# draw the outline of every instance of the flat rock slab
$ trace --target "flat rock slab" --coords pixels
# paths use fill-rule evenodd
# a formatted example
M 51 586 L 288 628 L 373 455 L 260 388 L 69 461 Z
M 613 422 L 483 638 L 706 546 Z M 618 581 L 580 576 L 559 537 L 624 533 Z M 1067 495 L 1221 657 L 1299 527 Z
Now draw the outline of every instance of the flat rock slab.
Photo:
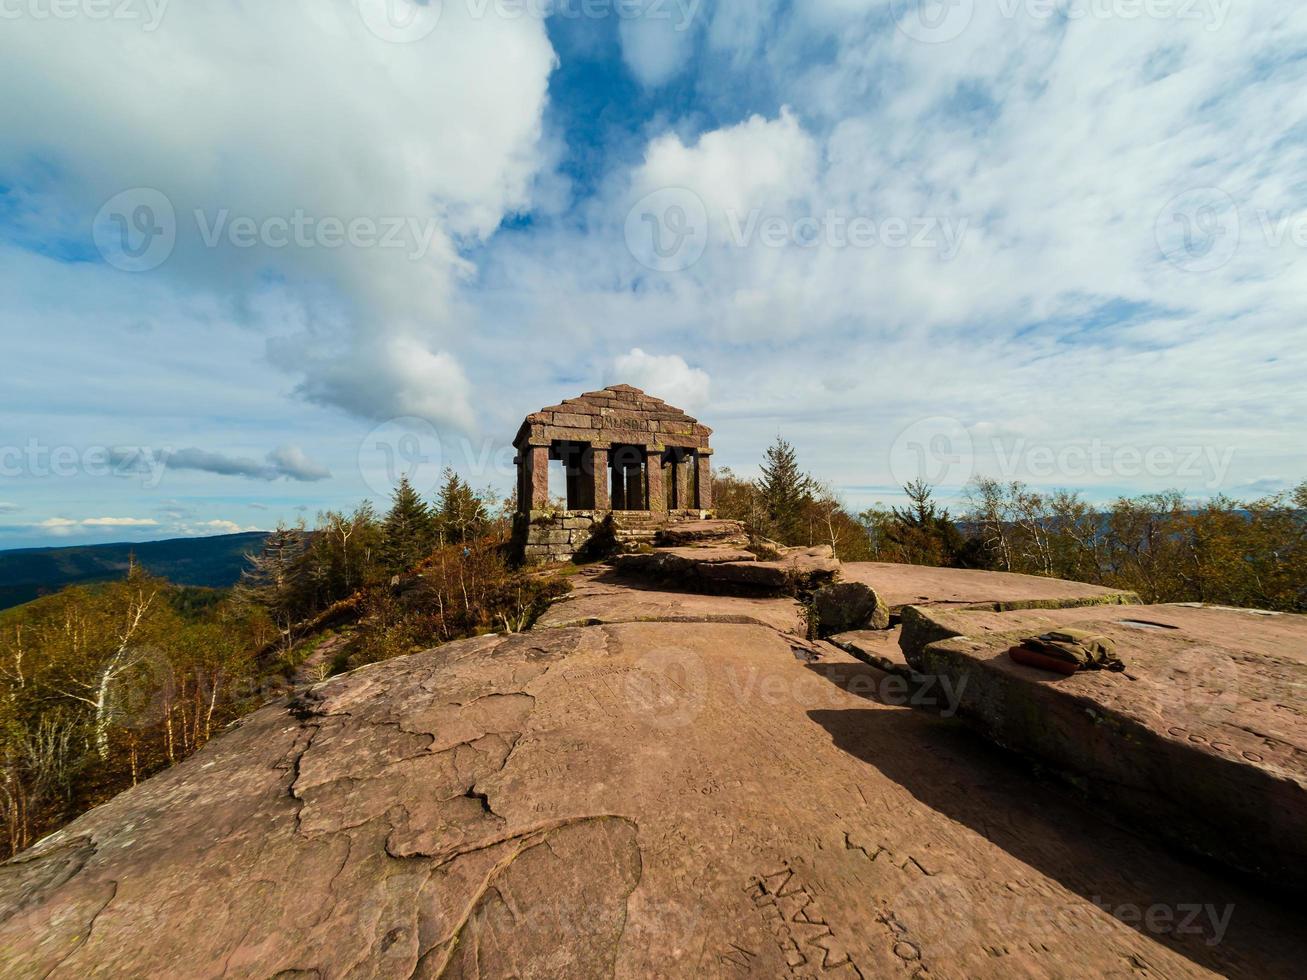
M 697 578 L 710 590 L 728 593 L 752 593 L 774 595 L 794 595 L 812 591 L 835 580 L 839 574 L 841 566 L 836 559 L 801 554 L 788 556 L 772 561 L 731 562 L 716 564 L 703 564 L 696 569 Z
M 1135 604 L 1141 600 L 1134 593 L 1089 584 L 1022 574 L 895 564 L 858 562 L 842 564 L 842 579 L 864 583 L 873 588 L 893 611 L 897 611 L 908 605 L 939 605 L 984 606 L 994 609 L 1061 608 L 1083 605 Z
M 686 546 L 682 547 L 659 548 L 654 554 L 666 555 L 689 561 L 705 563 L 741 562 L 757 561 L 757 556 L 742 548 L 719 546 Z M 648 556 L 626 556 L 630 558 L 647 557 Z
M 1187 605 L 1162 605 L 1006 613 L 966 612 L 916 607 L 905 614 L 903 644 L 908 661 L 921 673 L 947 678 L 962 691 L 961 714 L 999 743 L 1050 764 L 1152 831 L 1209 857 L 1291 890 L 1307 891 L 1307 617 Z M 1082 671 L 1068 678 L 1015 663 L 1006 652 L 1019 638 L 1066 625 L 1105 634 L 1114 640 L 1127 672 Z M 931 632 L 958 635 L 921 645 Z
M 674 579 L 688 579 L 695 576 L 699 565 L 757 561 L 756 556 L 747 550 L 728 547 L 687 547 L 661 548 L 647 552 L 619 555 L 610 559 L 610 564 L 622 574 L 651 578 Z
M 806 664 L 775 631 L 757 626 L 628 624 L 479 638 L 364 668 L 322 684 L 293 708 L 263 708 L 188 761 L 87 814 L 0 870 L 0 973 L 7 977 L 166 976 L 207 977 L 776 977 L 1292 976 L 1307 959 L 1307 940 L 1293 911 L 1096 819 L 955 725 L 894 704 L 884 674 L 835 651 Z
M 708 542 L 741 546 L 748 543 L 748 535 L 743 525 L 737 521 L 719 520 L 703 520 L 699 521 L 678 521 L 659 529 L 656 538 L 658 545 L 679 546 Z
M 887 672 L 908 676 L 912 672 L 900 645 L 901 628 L 896 627 L 889 630 L 859 630 L 842 633 L 830 637 L 830 642 L 861 660 Z
M 793 596 L 812 591 L 835 580 L 842 566 L 837 560 L 807 551 L 790 553 L 776 560 L 762 561 L 748 551 L 721 547 L 677 547 L 657 549 L 651 552 L 619 556 L 612 560 L 613 567 L 622 575 L 641 579 L 664 588 L 721 595 L 750 596 Z
M 805 635 L 806 625 L 801 605 L 791 598 L 718 597 L 691 592 L 673 592 L 644 587 L 606 571 L 575 576 L 570 594 L 555 601 L 538 619 L 537 628 L 554 628 L 583 625 L 640 622 L 729 623 L 767 626 L 783 633 Z

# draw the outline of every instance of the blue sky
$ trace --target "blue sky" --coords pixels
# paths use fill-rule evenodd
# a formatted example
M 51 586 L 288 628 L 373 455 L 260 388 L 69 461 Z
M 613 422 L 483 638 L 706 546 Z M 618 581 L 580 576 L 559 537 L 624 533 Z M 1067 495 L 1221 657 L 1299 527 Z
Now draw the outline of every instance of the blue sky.
M 951 501 L 976 473 L 1082 490 L 1092 499 L 1176 487 L 1195 497 L 1271 493 L 1307 479 L 1303 418 L 1307 416 L 1307 11 L 1272 0 L 1056 0 L 809 0 L 531 0 L 293 0 L 262 4 L 127 0 L 107 17 L 89 0 L 52 17 L 48 3 L 18 3 L 0 35 L 0 323 L 6 355 L 0 401 L 0 547 L 154 538 L 267 527 L 384 494 L 399 471 L 430 485 L 448 464 L 480 486 L 512 487 L 510 438 L 529 410 L 608 383 L 631 382 L 691 411 L 716 429 L 717 462 L 749 475 L 776 434 L 795 442 L 803 464 L 857 506 L 898 500 L 902 481 L 924 475 Z

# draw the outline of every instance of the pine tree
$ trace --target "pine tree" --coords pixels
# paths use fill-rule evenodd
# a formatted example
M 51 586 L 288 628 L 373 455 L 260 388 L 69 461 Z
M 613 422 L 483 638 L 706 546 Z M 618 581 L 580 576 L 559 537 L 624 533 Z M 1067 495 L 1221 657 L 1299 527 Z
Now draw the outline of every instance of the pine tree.
M 906 508 L 893 508 L 886 535 L 901 555 L 901 560 L 911 564 L 950 566 L 957 564 L 964 545 L 962 536 L 947 510 L 939 509 L 933 499 L 933 489 L 923 481 L 917 480 L 904 486 L 904 493 L 908 497 L 910 506 Z
M 460 479 L 452 469 L 447 468 L 444 474 L 445 480 L 438 494 L 434 516 L 436 532 L 441 543 L 464 543 L 480 534 L 489 519 L 484 502 L 468 483 Z
M 427 504 L 413 487 L 406 477 L 402 477 L 392 496 L 392 506 L 385 520 L 383 532 L 383 562 L 393 575 L 408 571 L 431 551 L 435 538 L 433 517 Z
M 301 611 L 305 573 L 304 563 L 307 541 L 303 526 L 288 528 L 281 522 L 264 541 L 259 553 L 246 555 L 250 566 L 243 574 L 235 590 L 236 599 L 265 608 L 282 635 L 284 642 L 289 646 L 293 625 Z
M 758 491 L 773 536 L 783 544 L 801 544 L 807 532 L 803 514 L 813 498 L 813 480 L 799 469 L 793 446 L 778 436 L 776 442 L 766 451 L 766 460 L 762 467 L 762 476 L 758 483 Z

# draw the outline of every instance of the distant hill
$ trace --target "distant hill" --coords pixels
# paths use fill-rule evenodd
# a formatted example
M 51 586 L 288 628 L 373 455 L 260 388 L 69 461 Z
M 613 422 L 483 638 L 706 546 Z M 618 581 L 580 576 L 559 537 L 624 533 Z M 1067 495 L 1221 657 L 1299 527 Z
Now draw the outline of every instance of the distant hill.
M 196 538 L 182 538 L 159 541 L 0 551 L 0 609 L 13 607 L 67 586 L 117 578 L 126 572 L 131 554 L 144 569 L 177 584 L 227 588 L 235 583 L 246 566 L 244 554 L 258 549 L 267 532 L 249 532 L 237 534 Z

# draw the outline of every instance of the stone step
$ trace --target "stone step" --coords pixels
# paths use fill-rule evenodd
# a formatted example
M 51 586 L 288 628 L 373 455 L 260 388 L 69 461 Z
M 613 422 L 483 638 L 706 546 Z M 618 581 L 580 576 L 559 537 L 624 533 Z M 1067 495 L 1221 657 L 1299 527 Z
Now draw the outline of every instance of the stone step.
M 613 562 L 619 573 L 661 583 L 669 587 L 686 591 L 748 596 L 796 596 L 810 593 L 834 581 L 839 572 L 839 563 L 835 559 L 795 553 L 775 561 L 760 561 L 751 553 L 736 547 L 700 547 L 659 548 L 651 552 L 616 557 Z
M 743 524 L 737 521 L 720 520 L 678 521 L 659 530 L 658 545 L 671 547 L 706 544 L 743 546 L 748 543 L 748 534 Z

